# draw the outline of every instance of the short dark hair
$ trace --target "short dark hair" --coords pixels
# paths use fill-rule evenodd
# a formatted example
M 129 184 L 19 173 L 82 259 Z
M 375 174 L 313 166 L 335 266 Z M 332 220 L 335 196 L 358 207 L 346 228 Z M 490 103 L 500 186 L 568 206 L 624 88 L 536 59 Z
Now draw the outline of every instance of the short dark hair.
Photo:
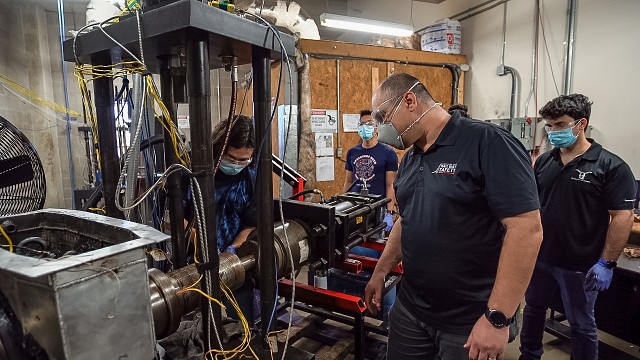
M 580 94 L 572 94 L 570 95 L 562 95 L 550 101 L 539 110 L 540 115 L 545 119 L 551 120 L 556 119 L 562 116 L 567 115 L 576 120 L 583 118 L 587 119 L 587 123 L 590 119 L 591 107 L 592 103 L 587 96 Z
M 409 90 L 414 84 L 419 83 L 411 91 L 419 98 L 425 101 L 433 101 L 433 98 L 427 89 L 418 79 L 411 75 L 404 73 L 394 73 L 384 80 L 380 85 L 380 92 L 386 95 L 390 98 L 399 97 Z
M 455 104 L 451 106 L 448 109 L 449 114 L 453 115 L 456 111 L 461 113 L 460 114 L 464 117 L 470 117 L 468 113 L 469 107 L 463 104 Z
M 372 110 L 366 109 L 360 111 L 360 118 L 364 117 L 365 116 L 371 116 L 372 112 Z
M 252 118 L 244 115 L 235 115 L 232 122 L 227 147 L 240 148 L 255 148 L 255 136 L 254 123 Z M 216 125 L 212 133 L 212 138 L 214 158 L 216 159 L 219 157 L 223 147 L 228 125 L 230 119 L 225 119 Z

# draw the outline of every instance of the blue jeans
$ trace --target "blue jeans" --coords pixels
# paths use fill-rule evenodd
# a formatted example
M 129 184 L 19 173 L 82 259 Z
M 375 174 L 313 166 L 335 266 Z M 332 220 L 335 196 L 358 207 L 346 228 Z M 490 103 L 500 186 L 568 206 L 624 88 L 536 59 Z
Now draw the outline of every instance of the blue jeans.
M 383 315 L 383 321 L 388 321 L 388 315 L 393 304 L 394 304 L 396 297 L 396 286 L 390 289 L 388 293 L 384 296 L 383 301 L 383 307 L 382 311 Z M 381 255 L 381 251 L 365 247 L 357 246 L 352 249 L 351 252 L 352 254 L 362 256 L 379 259 Z
M 394 360 L 463 360 L 469 358 L 468 350 L 463 347 L 467 340 L 469 334 L 462 335 L 447 333 L 439 330 L 422 322 L 409 313 L 400 301 L 396 301 L 389 315 L 389 329 L 387 351 L 387 359 Z
M 571 359 L 576 360 L 598 359 L 598 344 L 597 331 L 594 313 L 594 307 L 597 296 L 597 291 L 585 291 L 584 284 L 586 273 L 577 271 L 573 271 L 547 265 L 537 261 L 531 281 L 525 295 L 526 304 L 524 309 L 522 329 L 520 337 L 521 347 L 521 360 L 540 359 L 543 353 L 542 339 L 544 330 L 546 312 L 551 304 L 555 290 L 559 288 L 566 315 L 571 331 Z

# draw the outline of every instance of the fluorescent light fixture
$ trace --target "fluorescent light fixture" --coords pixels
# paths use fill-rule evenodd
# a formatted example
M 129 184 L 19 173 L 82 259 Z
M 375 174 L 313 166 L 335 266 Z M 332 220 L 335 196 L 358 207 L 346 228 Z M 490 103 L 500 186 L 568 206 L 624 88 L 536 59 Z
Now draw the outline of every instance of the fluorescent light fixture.
M 408 25 L 392 23 L 381 21 L 358 18 L 326 13 L 320 15 L 321 26 L 350 30 L 371 33 L 405 37 L 412 35 L 414 31 L 412 27 Z

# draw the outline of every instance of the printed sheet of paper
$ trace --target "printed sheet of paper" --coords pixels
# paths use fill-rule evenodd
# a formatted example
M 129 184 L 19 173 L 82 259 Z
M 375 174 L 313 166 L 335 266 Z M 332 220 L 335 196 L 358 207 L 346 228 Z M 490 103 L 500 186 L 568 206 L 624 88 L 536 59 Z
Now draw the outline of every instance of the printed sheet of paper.
M 316 157 L 316 181 L 332 181 L 335 179 L 334 166 L 334 156 L 328 157 Z
M 334 151 L 333 140 L 334 136 L 333 133 L 315 133 L 316 152 L 316 156 L 334 156 Z
M 327 109 L 311 109 L 311 128 L 312 132 L 329 132 L 336 133 L 338 128 L 338 123 L 337 110 Z
M 346 132 L 357 132 L 358 130 L 358 125 L 360 121 L 360 114 L 343 114 L 342 119 L 343 117 L 343 131 Z

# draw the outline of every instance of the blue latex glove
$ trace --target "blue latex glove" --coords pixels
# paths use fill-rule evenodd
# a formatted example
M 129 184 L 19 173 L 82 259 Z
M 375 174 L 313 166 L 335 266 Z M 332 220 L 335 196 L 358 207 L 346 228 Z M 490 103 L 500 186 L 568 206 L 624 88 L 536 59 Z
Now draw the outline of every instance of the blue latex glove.
M 388 232 L 390 232 L 394 224 L 393 215 L 389 213 L 387 213 L 384 218 L 384 222 L 386 223 L 385 231 Z
M 608 289 L 610 285 L 612 279 L 613 273 L 613 269 L 606 268 L 606 260 L 601 258 L 588 272 L 585 278 L 585 290 L 590 291 L 602 291 Z

